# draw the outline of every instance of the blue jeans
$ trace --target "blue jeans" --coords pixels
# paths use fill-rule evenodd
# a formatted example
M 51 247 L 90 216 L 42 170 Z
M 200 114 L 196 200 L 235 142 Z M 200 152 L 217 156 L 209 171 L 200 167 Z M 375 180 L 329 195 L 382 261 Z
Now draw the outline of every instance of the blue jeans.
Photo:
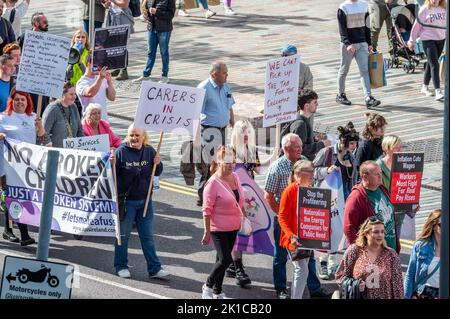
M 207 0 L 199 0 L 199 2 L 206 11 L 208 9 L 208 5 Z
M 145 68 L 142 74 L 146 77 L 150 76 L 156 59 L 156 55 L 158 44 L 160 48 L 160 52 L 162 60 L 163 67 L 162 68 L 162 75 L 167 77 L 169 69 L 169 43 L 171 35 L 171 32 L 148 32 L 148 43 L 149 47 L 147 63 Z
M 309 270 L 307 281 L 307 286 L 311 294 L 319 291 L 321 287 L 321 285 L 320 281 L 317 276 L 316 267 L 316 260 L 314 255 L 314 251 L 312 251 L 312 255 L 309 259 L 308 266 L 308 272 Z
M 120 229 L 122 242 L 122 246 L 119 246 L 116 239 L 115 245 L 114 260 L 114 266 L 117 272 L 123 269 L 128 269 L 128 256 L 127 252 L 128 242 L 134 221 L 136 221 L 139 236 L 144 256 L 147 262 L 147 268 L 149 275 L 153 275 L 161 270 L 161 264 L 156 252 L 153 236 L 153 217 L 152 201 L 150 200 L 145 219 L 143 216 L 143 211 L 145 203 L 145 200 L 127 200 L 126 205 L 126 214 L 124 220 L 120 222 Z
M 286 248 L 280 247 L 280 241 L 281 229 L 278 220 L 277 216 L 275 216 L 274 221 L 274 239 L 275 243 L 274 247 L 273 270 L 273 278 L 275 291 L 276 290 L 286 289 L 287 278 L 286 273 L 286 266 L 287 258 L 288 254 Z
M 83 20 L 84 31 L 85 30 L 89 35 L 89 20 Z M 103 22 L 99 21 L 94 21 L 94 30 L 97 29 L 102 28 L 102 26 Z

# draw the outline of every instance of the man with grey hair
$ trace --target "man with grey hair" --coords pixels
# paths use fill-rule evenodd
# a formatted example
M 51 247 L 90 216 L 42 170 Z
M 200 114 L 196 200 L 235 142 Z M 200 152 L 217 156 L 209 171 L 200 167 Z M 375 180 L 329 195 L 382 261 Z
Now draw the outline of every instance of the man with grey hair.
M 203 202 L 203 190 L 206 183 L 210 176 L 210 166 L 211 162 L 214 157 L 214 153 L 218 146 L 225 144 L 226 130 L 229 123 L 232 128 L 234 124 L 234 115 L 232 107 L 236 103 L 231 93 L 231 89 L 227 83 L 228 69 L 225 63 L 221 61 L 214 61 L 211 65 L 209 78 L 200 83 L 197 87 L 205 90 L 205 97 L 200 116 L 202 148 L 201 162 L 196 164 L 197 169 L 201 175 L 198 192 L 199 198 L 197 203 L 200 207 Z
M 289 133 L 284 136 L 281 141 L 284 155 L 270 165 L 266 179 L 264 197 L 275 214 L 278 214 L 281 195 L 289 183 L 289 177 L 296 161 L 300 159 L 308 159 L 302 155 L 302 148 L 303 144 L 299 136 L 293 133 Z M 277 216 L 274 217 L 274 236 L 275 244 L 273 264 L 273 277 L 275 290 L 279 299 L 289 299 L 289 294 L 287 290 L 286 266 L 287 258 L 287 253 L 286 249 L 280 246 L 280 237 L 281 231 Z

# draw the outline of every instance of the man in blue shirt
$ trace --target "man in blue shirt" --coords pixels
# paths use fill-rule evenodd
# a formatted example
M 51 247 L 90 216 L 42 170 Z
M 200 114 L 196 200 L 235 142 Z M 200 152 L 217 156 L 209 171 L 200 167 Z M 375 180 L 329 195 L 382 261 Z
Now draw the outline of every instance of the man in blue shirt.
M 221 145 L 225 145 L 225 130 L 229 123 L 233 128 L 234 122 L 234 115 L 232 106 L 236 103 L 231 93 L 231 89 L 227 83 L 228 71 L 226 64 L 220 61 L 212 62 L 210 73 L 210 77 L 198 85 L 198 88 L 205 89 L 205 97 L 200 117 L 202 144 L 202 154 L 201 163 L 196 163 L 197 169 L 201 175 L 198 192 L 199 198 L 197 204 L 201 207 L 203 200 L 203 190 L 206 183 L 210 176 L 209 168 L 214 156 L 215 150 Z
M 4 112 L 6 110 L 7 102 L 11 88 L 10 85 L 10 81 L 15 69 L 14 62 L 14 58 L 8 55 L 2 55 L 0 58 L 0 112 Z

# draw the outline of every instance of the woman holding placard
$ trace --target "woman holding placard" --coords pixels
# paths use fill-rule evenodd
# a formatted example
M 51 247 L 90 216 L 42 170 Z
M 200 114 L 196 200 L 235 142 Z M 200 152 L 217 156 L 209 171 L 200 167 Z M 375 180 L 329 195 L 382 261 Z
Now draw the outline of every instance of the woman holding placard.
M 86 108 L 85 113 L 83 117 L 82 122 L 83 131 L 85 136 L 91 136 L 95 135 L 108 134 L 111 148 L 118 148 L 122 144 L 122 140 L 111 130 L 109 123 L 101 118 L 102 105 L 94 103 L 90 103 Z
M 75 88 L 70 82 L 66 82 L 63 87 L 63 93 L 61 99 L 58 100 L 48 105 L 43 114 L 43 121 L 46 132 L 50 134 L 52 143 L 54 147 L 63 148 L 63 140 L 68 138 L 85 136 L 84 135 L 79 115 L 75 101 L 76 97 Z
M 298 193 L 299 187 L 311 187 L 313 182 L 314 168 L 312 162 L 305 160 L 299 160 L 294 164 L 292 172 L 290 176 L 290 185 L 284 191 L 281 198 L 278 216 L 278 221 L 281 227 L 280 246 L 285 247 L 288 251 L 290 257 L 294 266 L 294 276 L 291 289 L 291 299 L 302 299 L 308 276 L 308 266 L 309 258 L 308 251 L 304 249 L 304 255 L 296 257 L 294 253 L 297 249 L 301 245 L 298 240 L 297 225 L 298 213 L 297 208 L 298 204 Z
M 8 99 L 7 106 L 5 113 L 0 114 L 0 141 L 3 146 L 3 139 L 7 137 L 32 144 L 46 145 L 51 142 L 42 124 L 42 120 L 33 113 L 33 106 L 31 97 L 28 93 L 17 91 L 13 89 Z M 21 238 L 20 242 L 21 246 L 25 246 L 35 243 L 35 240 L 29 236 L 26 224 L 17 223 L 21 234 Z M 9 226 L 9 218 L 7 210 L 5 208 L 5 226 L 3 238 L 12 242 L 19 242 L 19 239 L 13 234 L 12 230 Z M 6 177 L 3 171 L 3 156 L 0 157 L 0 171 L 2 188 L 6 187 Z

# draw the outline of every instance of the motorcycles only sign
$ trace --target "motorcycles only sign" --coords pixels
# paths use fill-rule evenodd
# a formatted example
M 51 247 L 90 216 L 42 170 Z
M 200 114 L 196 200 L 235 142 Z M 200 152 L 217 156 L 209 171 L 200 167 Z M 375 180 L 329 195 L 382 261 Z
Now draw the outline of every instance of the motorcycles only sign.
M 6 256 L 5 259 L 2 280 L 2 284 L 0 292 L 0 299 L 70 299 L 72 286 L 74 267 L 66 264 L 45 262 L 37 260 Z

